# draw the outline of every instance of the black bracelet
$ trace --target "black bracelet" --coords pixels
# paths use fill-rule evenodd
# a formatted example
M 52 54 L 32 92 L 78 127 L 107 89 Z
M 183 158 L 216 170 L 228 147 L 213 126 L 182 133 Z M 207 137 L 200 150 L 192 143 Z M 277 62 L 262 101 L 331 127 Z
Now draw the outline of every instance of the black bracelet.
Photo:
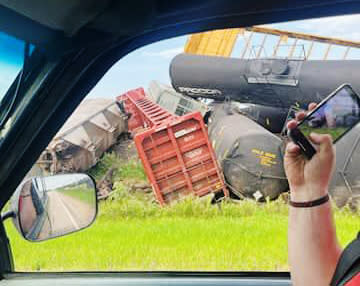
M 317 206 L 326 203 L 328 200 L 329 202 L 329 196 L 328 194 L 318 199 L 312 201 L 306 202 L 294 202 L 290 200 L 289 203 L 292 207 L 301 208 L 307 208 Z

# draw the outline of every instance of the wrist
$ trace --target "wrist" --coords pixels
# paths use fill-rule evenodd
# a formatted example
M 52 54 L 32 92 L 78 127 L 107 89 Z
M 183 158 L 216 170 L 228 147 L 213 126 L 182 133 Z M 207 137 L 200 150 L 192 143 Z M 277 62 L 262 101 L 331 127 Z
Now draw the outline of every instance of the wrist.
M 316 200 L 328 194 L 328 190 L 326 187 L 306 186 L 302 186 L 304 187 L 296 188 L 290 188 L 290 200 L 294 202 L 306 202 Z
M 328 194 L 318 199 L 310 201 L 302 202 L 295 202 L 290 200 L 289 204 L 293 207 L 298 208 L 310 208 L 322 205 L 328 202 L 329 200 L 329 196 Z

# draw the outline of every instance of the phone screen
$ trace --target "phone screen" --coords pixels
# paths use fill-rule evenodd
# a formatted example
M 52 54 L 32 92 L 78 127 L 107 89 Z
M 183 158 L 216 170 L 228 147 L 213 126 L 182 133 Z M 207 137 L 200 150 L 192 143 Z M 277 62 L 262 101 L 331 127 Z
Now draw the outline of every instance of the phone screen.
M 345 85 L 340 88 L 332 95 L 328 99 L 322 103 L 301 122 L 299 123 L 298 128 L 307 138 L 311 132 L 314 132 L 322 134 L 330 134 L 334 143 L 343 135 L 360 121 L 360 98 L 352 89 L 349 85 Z

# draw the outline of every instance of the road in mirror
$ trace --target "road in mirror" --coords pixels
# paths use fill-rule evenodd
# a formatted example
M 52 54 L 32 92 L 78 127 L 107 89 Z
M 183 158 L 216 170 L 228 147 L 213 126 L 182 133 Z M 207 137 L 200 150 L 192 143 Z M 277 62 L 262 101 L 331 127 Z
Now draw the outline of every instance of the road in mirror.
M 24 237 L 31 241 L 41 241 L 60 236 L 83 229 L 91 224 L 95 218 L 96 214 L 96 197 L 95 186 L 92 179 L 88 176 L 83 174 L 65 174 L 46 177 L 34 177 L 27 180 L 20 186 L 17 204 L 18 210 L 18 214 L 17 218 L 20 229 Z

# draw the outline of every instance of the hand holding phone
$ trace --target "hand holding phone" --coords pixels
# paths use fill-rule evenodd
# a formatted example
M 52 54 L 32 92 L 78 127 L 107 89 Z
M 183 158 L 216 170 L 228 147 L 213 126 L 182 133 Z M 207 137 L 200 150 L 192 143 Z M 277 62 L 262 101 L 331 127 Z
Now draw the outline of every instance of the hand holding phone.
M 316 154 L 316 150 L 313 146 L 309 141 L 297 127 L 296 127 L 292 129 L 288 129 L 287 135 L 293 142 L 299 146 L 301 151 L 305 157 L 309 160 Z
M 332 137 L 333 143 L 337 141 L 360 121 L 360 98 L 351 87 L 349 84 L 343 84 L 322 101 L 316 108 L 306 115 L 304 119 L 294 128 L 288 129 L 288 136 L 293 142 L 299 146 L 303 154 L 309 160 L 316 154 L 316 150 L 308 138 L 311 133 L 328 134 Z

